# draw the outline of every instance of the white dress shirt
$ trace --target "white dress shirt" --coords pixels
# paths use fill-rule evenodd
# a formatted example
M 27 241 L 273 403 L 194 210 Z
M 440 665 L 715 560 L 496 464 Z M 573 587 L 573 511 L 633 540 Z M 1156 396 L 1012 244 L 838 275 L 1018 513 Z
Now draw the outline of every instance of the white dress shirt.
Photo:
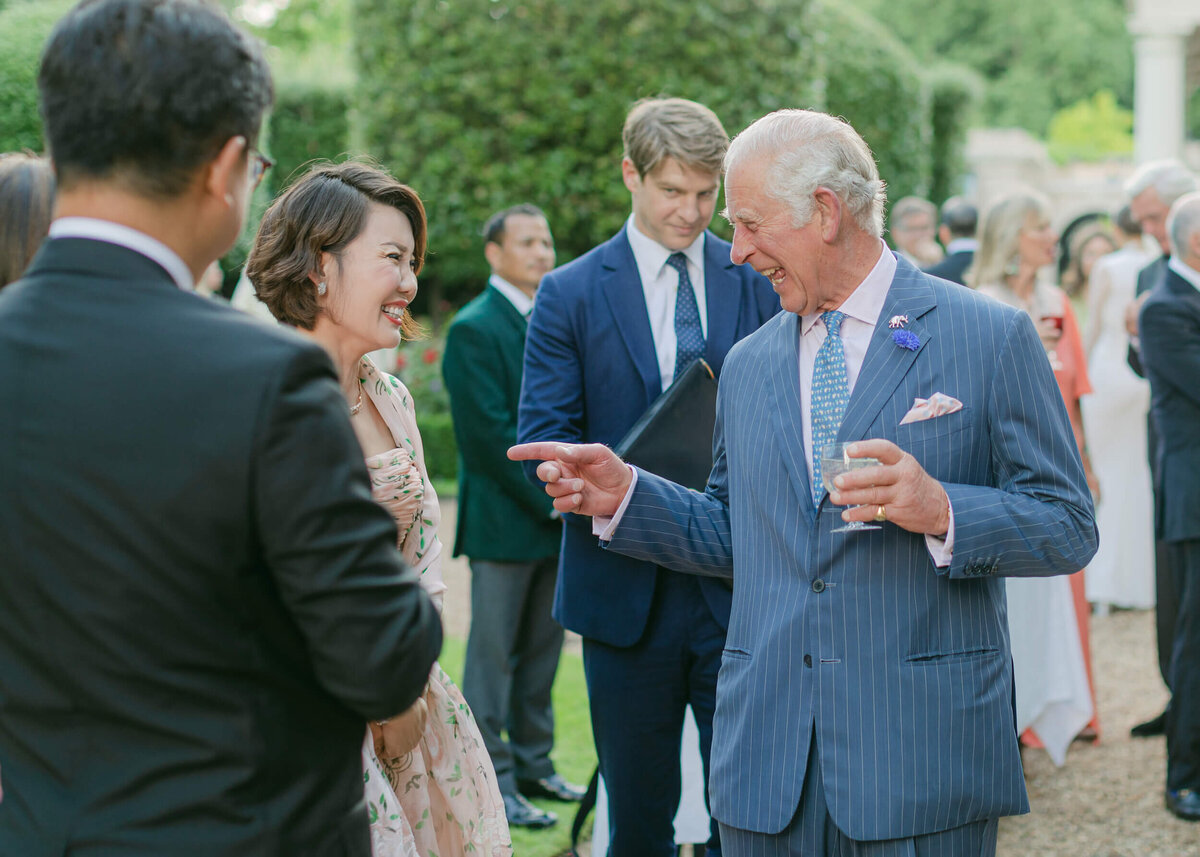
M 679 281 L 678 271 L 666 263 L 674 252 L 648 237 L 637 228 L 635 216 L 631 215 L 627 222 L 627 235 L 639 273 L 661 377 L 662 390 L 666 390 L 673 382 L 677 349 L 675 329 L 675 312 Z M 704 264 L 705 232 L 701 234 L 693 243 L 680 252 L 684 254 L 699 314 L 703 336 L 708 340 Z
M 517 287 L 493 273 L 489 278 L 489 284 L 502 294 L 521 315 L 527 318 L 532 310 L 534 301 L 532 297 L 527 295 Z
M 181 290 L 194 291 L 194 280 L 190 271 L 181 258 L 165 244 L 141 232 L 120 224 L 95 218 L 81 217 L 62 217 L 52 222 L 48 232 L 51 239 L 68 238 L 80 238 L 94 240 L 121 246 L 143 255 L 163 268 Z

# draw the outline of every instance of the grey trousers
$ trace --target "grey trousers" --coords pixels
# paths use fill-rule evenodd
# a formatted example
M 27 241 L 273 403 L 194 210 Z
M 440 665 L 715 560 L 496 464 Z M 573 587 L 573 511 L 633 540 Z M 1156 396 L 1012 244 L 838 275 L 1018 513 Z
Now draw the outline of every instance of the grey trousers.
M 549 755 L 553 745 L 554 724 L 551 694 L 563 641 L 563 629 L 551 616 L 558 561 L 556 556 L 529 563 L 512 563 L 472 560 L 472 614 L 462 686 L 496 770 L 500 792 L 511 796 L 517 793 L 516 780 L 546 778 L 555 772 Z
M 944 831 L 907 838 L 876 841 L 858 841 L 850 839 L 835 825 L 829 814 L 822 783 L 815 737 L 812 742 L 799 806 L 789 826 L 777 834 L 757 833 L 719 824 L 724 857 L 996 857 L 998 820 L 993 818 L 977 821 Z

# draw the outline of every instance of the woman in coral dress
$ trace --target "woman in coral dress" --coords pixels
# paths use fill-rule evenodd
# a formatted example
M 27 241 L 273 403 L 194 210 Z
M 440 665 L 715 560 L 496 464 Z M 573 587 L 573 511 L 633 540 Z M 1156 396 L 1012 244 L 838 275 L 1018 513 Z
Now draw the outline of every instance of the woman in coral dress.
M 1056 764 L 1063 764 L 1069 743 L 1081 733 L 1099 736 L 1088 632 L 1090 615 L 1082 571 L 1067 578 L 1009 578 L 1006 582 L 1015 681 L 1018 725 L 1025 743 L 1045 747 Z M 1056 378 L 1079 449 L 1089 485 L 1096 491 L 1098 487 L 1088 460 L 1079 398 L 1090 391 L 1080 331 L 1067 295 L 1060 288 L 1039 278 L 1039 272 L 1054 261 L 1057 237 L 1050 224 L 1048 203 L 1037 193 L 1019 192 L 997 201 L 984 216 L 974 267 L 967 278 L 980 292 L 1027 312 L 1037 327 Z
M 398 345 L 402 334 L 416 331 L 407 309 L 414 296 L 425 247 L 426 224 L 423 206 L 415 193 L 376 167 L 353 162 L 316 167 L 278 198 L 264 216 L 247 268 L 260 298 L 279 320 L 297 327 L 327 349 L 337 370 L 353 428 L 363 449 L 374 497 L 396 518 L 399 550 L 440 611 L 444 590 L 439 505 L 427 473 L 412 398 L 402 383 L 378 369 L 365 354 Z M 374 857 L 454 857 L 468 853 L 493 857 L 510 857 L 512 845 L 494 770 L 473 717 L 458 688 L 435 663 L 424 694 L 409 711 L 365 727 L 362 762 Z

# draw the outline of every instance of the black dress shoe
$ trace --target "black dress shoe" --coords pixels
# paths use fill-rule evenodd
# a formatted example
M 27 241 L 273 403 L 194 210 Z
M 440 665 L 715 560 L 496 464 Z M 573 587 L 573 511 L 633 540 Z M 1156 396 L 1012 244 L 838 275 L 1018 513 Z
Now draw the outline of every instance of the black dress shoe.
M 1189 789 L 1181 789 L 1173 791 L 1168 789 L 1165 793 L 1165 800 L 1166 808 L 1177 817 L 1186 821 L 1200 822 L 1200 792 Z
M 1147 721 L 1136 725 L 1131 728 L 1130 733 L 1132 737 L 1153 737 L 1163 735 L 1165 731 L 1166 711 Z
M 509 827 L 545 828 L 555 825 L 558 821 L 556 814 L 536 807 L 521 795 L 510 795 L 504 794 L 503 799 Z
M 524 795 L 528 797 L 546 798 L 566 802 L 577 802 L 581 801 L 586 791 L 583 787 L 567 782 L 560 774 L 556 773 L 549 777 L 533 780 L 517 779 L 518 790 Z

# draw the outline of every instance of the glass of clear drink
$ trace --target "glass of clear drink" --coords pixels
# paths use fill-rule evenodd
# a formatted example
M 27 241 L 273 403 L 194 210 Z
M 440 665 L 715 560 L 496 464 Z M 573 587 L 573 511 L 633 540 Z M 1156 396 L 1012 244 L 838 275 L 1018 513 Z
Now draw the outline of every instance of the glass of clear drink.
M 882 465 L 879 460 L 872 458 L 852 458 L 847 453 L 848 443 L 831 443 L 823 446 L 821 450 L 821 472 L 822 482 L 826 490 L 832 494 L 834 490 L 834 479 L 840 474 L 869 467 Z M 878 525 L 857 521 L 849 521 L 831 532 L 850 532 L 882 529 Z

